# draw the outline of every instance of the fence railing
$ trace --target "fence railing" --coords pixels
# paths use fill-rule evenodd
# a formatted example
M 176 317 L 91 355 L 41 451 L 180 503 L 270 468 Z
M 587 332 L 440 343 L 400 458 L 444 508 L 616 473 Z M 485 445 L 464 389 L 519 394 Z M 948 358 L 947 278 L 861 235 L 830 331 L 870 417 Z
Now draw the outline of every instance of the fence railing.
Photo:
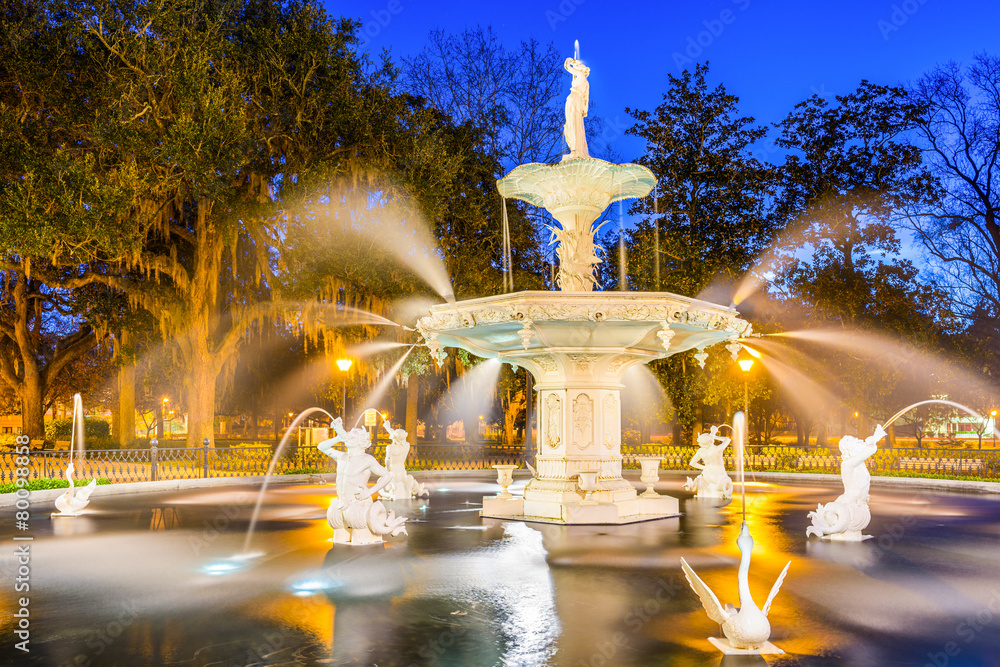
M 144 449 L 96 450 L 73 454 L 74 479 L 106 478 L 113 483 L 265 475 L 276 450 L 272 446 L 204 447 L 197 448 L 178 448 L 152 447 Z M 407 468 L 411 470 L 483 470 L 497 464 L 519 464 L 523 458 L 523 449 L 492 445 L 420 445 L 412 449 L 407 459 Z M 274 470 L 276 474 L 299 470 L 334 472 L 334 461 L 313 447 L 299 447 L 292 445 L 277 458 Z M 28 479 L 47 478 L 62 478 L 70 460 L 68 451 L 35 450 L 29 454 Z M 17 455 L 13 452 L 0 452 L 0 483 L 14 481 Z M 377 444 L 366 450 L 382 462 L 385 458 L 385 444 Z
M 264 475 L 274 454 L 272 446 L 206 447 L 197 448 L 160 448 L 88 451 L 74 455 L 75 479 L 108 478 L 112 483 Z M 943 476 L 972 477 L 1000 480 L 1000 450 L 932 450 L 913 448 L 880 448 L 867 462 L 873 474 L 920 473 Z M 525 448 L 518 446 L 488 445 L 421 444 L 411 450 L 406 467 L 411 470 L 485 470 L 496 464 L 522 464 Z M 747 471 L 839 472 L 841 459 L 838 448 L 781 446 L 748 449 L 745 463 Z M 685 445 L 624 445 L 622 451 L 624 468 L 638 468 L 639 456 L 659 456 L 661 470 L 688 470 L 697 447 Z M 297 470 L 334 472 L 334 462 L 314 447 L 292 445 L 275 461 L 275 472 L 279 474 Z M 29 455 L 28 478 L 61 478 L 69 462 L 69 453 L 65 451 L 32 451 Z M 0 482 L 14 482 L 17 465 L 15 452 L 0 452 Z M 367 450 L 380 461 L 385 461 L 385 444 L 377 444 Z M 734 469 L 734 458 L 731 454 L 725 459 L 728 469 Z
M 945 476 L 976 477 L 1000 480 L 1000 450 L 954 450 L 884 447 L 867 460 L 868 469 L 874 474 L 885 475 L 910 472 L 926 473 Z M 764 446 L 747 448 L 745 466 L 747 470 L 816 472 L 839 473 L 841 462 L 839 448 L 833 447 Z M 622 446 L 623 466 L 638 467 L 637 456 L 660 456 L 662 470 L 690 470 L 690 460 L 697 450 L 696 446 L 649 445 L 633 446 Z M 727 467 L 732 470 L 734 466 L 734 456 L 725 456 Z

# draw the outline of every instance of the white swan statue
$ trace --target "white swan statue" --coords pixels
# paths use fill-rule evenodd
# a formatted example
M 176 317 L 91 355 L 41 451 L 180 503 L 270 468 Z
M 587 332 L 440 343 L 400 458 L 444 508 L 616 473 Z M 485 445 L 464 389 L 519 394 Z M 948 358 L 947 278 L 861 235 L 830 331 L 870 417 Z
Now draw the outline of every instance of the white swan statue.
M 72 462 L 66 467 L 65 476 L 69 483 L 69 487 L 66 492 L 58 497 L 54 503 L 59 512 L 53 514 L 53 516 L 77 516 L 89 503 L 89 498 L 96 486 L 98 480 L 94 479 L 84 487 L 75 489 L 73 477 L 74 469 Z
M 791 562 L 785 566 L 773 586 L 762 609 L 758 608 L 751 595 L 748 578 L 753 541 L 745 522 L 736 541 L 742 556 L 738 573 L 739 607 L 728 604 L 723 607 L 714 593 L 698 576 L 682 557 L 681 564 L 687 580 L 698 595 L 709 617 L 721 625 L 728 642 L 710 637 L 710 642 L 726 654 L 780 654 L 784 652 L 768 641 L 771 630 L 767 616 L 771 605 L 785 577 Z

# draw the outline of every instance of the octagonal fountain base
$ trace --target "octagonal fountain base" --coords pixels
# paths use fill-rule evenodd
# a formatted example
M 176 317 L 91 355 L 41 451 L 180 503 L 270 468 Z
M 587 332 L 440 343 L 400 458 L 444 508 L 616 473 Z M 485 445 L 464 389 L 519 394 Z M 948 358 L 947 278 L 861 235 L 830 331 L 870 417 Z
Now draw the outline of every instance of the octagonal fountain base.
M 486 518 L 511 519 L 544 523 L 567 524 L 627 524 L 679 516 L 679 503 L 677 499 L 669 496 L 639 497 L 617 502 L 584 502 L 580 496 L 577 501 L 528 500 L 519 498 L 512 499 L 484 498 L 481 516 Z

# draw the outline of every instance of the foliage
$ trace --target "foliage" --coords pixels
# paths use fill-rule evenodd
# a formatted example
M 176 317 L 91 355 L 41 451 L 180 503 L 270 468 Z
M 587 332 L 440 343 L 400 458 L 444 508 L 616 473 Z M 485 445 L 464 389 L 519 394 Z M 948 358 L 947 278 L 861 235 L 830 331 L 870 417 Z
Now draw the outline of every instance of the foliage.
M 935 260 L 963 313 L 969 314 L 977 308 L 996 319 L 1000 318 L 1000 132 L 1000 58 L 983 53 L 976 56 L 967 68 L 952 62 L 937 67 L 919 79 L 909 93 L 911 103 L 920 108 L 916 124 L 916 137 L 938 186 L 936 198 L 914 202 L 907 212 L 907 220 L 931 258 Z
M 64 478 L 35 478 L 29 480 L 26 487 L 29 491 L 40 490 L 68 488 L 70 483 Z M 0 494 L 13 493 L 19 490 L 15 482 L 5 482 L 0 484 Z M 75 487 L 79 488 L 90 483 L 91 479 L 74 480 Z M 97 478 L 97 485 L 105 485 L 110 484 L 110 480 L 106 478 Z
M 716 279 L 728 284 L 743 275 L 774 236 L 779 220 L 768 207 L 774 187 L 773 169 L 750 156 L 752 147 L 767 132 L 750 117 L 739 115 L 737 97 L 728 93 L 722 83 L 710 90 L 707 81 L 708 65 L 698 65 L 694 71 L 685 70 L 680 77 L 668 75 L 668 89 L 661 104 L 652 112 L 627 108 L 627 113 L 637 121 L 626 133 L 645 139 L 647 152 L 637 161 L 652 170 L 658 181 L 652 195 L 633 204 L 629 212 L 644 217 L 626 236 L 629 289 L 666 290 L 687 296 L 698 296 Z M 606 289 L 614 285 L 617 259 L 610 257 L 602 277 Z M 611 249 L 611 239 L 604 244 Z
M 72 429 L 73 421 L 70 417 L 65 419 L 57 419 L 49 421 L 46 425 L 45 432 L 45 437 L 50 440 L 61 439 L 69 439 L 72 434 Z M 110 424 L 102 419 L 84 418 L 84 438 L 94 437 L 101 438 L 106 438 L 110 436 Z

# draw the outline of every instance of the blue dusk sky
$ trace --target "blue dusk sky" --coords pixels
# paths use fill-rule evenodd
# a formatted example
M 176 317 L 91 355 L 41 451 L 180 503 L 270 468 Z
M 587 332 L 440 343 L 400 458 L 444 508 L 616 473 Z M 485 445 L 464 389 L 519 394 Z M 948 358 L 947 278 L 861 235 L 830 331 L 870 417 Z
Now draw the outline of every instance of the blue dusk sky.
M 721 0 L 678 2 L 650 2 L 591 0 L 477 2 L 468 0 L 378 0 L 374 2 L 326 0 L 329 13 L 361 19 L 364 48 L 375 57 L 385 48 L 395 57 L 414 55 L 423 47 L 432 28 L 453 32 L 476 25 L 491 26 L 509 48 L 528 38 L 554 43 L 561 52 L 571 56 L 575 38 L 580 41 L 581 57 L 591 69 L 590 92 L 593 111 L 613 127 L 611 146 L 620 157 L 630 161 L 643 153 L 643 143 L 622 133 L 631 123 L 624 107 L 652 110 L 661 101 L 668 77 L 707 59 L 710 64 L 710 85 L 721 83 L 740 99 L 741 112 L 767 124 L 782 120 L 795 104 L 815 93 L 827 96 L 850 93 L 865 78 L 881 84 L 906 84 L 936 65 L 951 60 L 966 63 L 976 52 L 1000 53 L 1000 3 L 988 1 L 924 0 L 813 1 Z

